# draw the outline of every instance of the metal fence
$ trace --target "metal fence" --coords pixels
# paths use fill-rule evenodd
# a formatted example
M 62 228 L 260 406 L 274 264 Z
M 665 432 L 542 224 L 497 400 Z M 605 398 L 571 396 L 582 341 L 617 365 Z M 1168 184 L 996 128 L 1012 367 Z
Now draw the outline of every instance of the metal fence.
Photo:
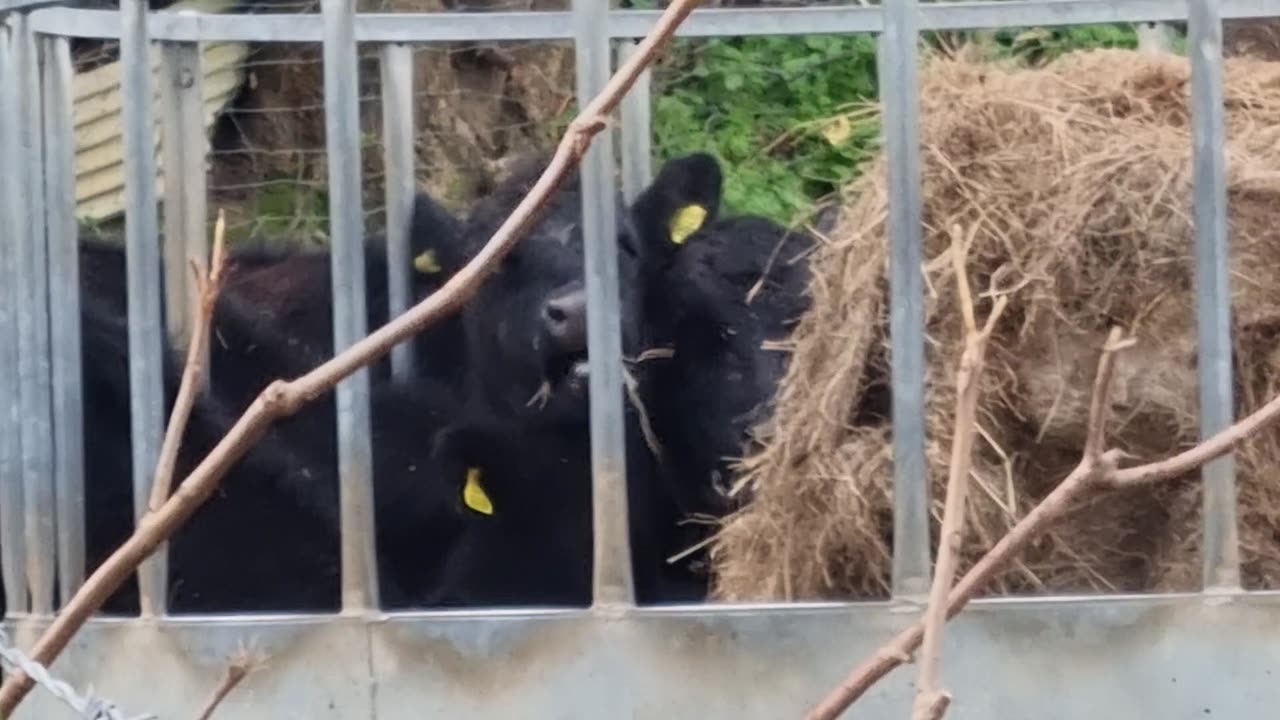
M 924 450 L 924 329 L 916 42 L 920 30 L 1189 20 L 1193 89 L 1196 253 L 1201 426 L 1206 437 L 1233 421 L 1221 37 L 1221 19 L 1280 16 L 1280 0 L 1023 0 L 934 4 L 892 0 L 884 6 L 697 10 L 679 33 L 686 36 L 878 32 L 890 188 L 892 381 L 895 476 L 893 599 L 888 602 L 635 608 L 630 587 L 625 522 L 595 536 L 598 580 L 591 610 L 381 613 L 377 608 L 372 543 L 359 533 L 342 533 L 342 616 L 95 619 L 54 667 L 62 678 L 100 688 L 127 707 L 169 717 L 192 716 L 216 684 L 227 657 L 247 638 L 273 658 L 229 698 L 222 712 L 236 718 L 419 717 L 436 713 L 472 717 L 791 717 L 803 710 L 891 632 L 914 620 L 931 571 Z M 465 40 L 573 40 L 580 100 L 594 97 L 608 78 L 615 42 L 642 37 L 658 17 L 655 11 L 610 11 L 604 2 L 577 0 L 572 11 L 355 15 L 350 1 L 324 0 L 322 15 L 252 16 L 146 12 L 141 0 L 122 0 L 120 12 L 61 8 L 4 0 L 0 38 L 0 198 L 0 524 L 9 631 L 23 645 L 32 641 L 56 605 L 79 587 L 84 556 L 80 367 L 72 156 L 70 38 L 120 38 L 125 135 L 129 339 L 135 494 L 142 512 L 163 433 L 159 276 L 146 271 L 160 265 L 151 131 L 149 44 L 160 44 L 164 129 L 186 139 L 201 137 L 199 86 L 174 81 L 199 61 L 199 44 L 214 41 L 323 42 L 330 193 L 342 199 L 331 218 L 336 348 L 342 349 L 366 334 L 361 244 L 364 233 L 356 72 L 357 42 L 381 47 L 384 107 L 404 108 L 413 83 L 408 45 Z M 951 711 L 955 717 L 1081 717 L 1105 707 L 1115 717 L 1254 717 L 1280 700 L 1280 636 L 1276 593 L 1240 593 L 1233 464 L 1228 456 L 1205 467 L 1203 594 L 992 599 L 975 602 L 948 633 L 945 667 L 949 685 L 964 689 Z M 583 162 L 589 305 L 594 494 L 598 514 L 622 488 L 623 416 L 617 386 L 623 373 L 615 328 L 619 310 L 613 255 L 613 139 L 602 133 Z M 369 378 L 361 371 L 337 387 L 343 529 L 371 527 L 370 493 Z M 166 189 L 168 237 L 198 237 L 206 217 L 202 143 L 182 142 L 162 157 L 166 177 L 182 179 Z M 623 185 L 628 197 L 650 177 L 648 105 L 643 82 L 623 107 Z M 403 211 L 412 194 L 412 117 L 392 112 L 385 125 L 388 212 Z M 910 702 L 909 678 L 902 672 L 857 706 L 857 717 L 900 717 Z M 142 590 L 147 606 L 164 616 L 164 556 L 150 560 Z M 72 717 L 46 697 L 32 695 L 17 718 Z M 407 238 L 391 224 L 390 266 L 408 266 Z M 169 247 L 175 258 L 203 258 L 203 247 Z M 404 288 L 393 296 L 393 315 L 408 307 Z M 171 275 L 189 294 L 186 273 Z

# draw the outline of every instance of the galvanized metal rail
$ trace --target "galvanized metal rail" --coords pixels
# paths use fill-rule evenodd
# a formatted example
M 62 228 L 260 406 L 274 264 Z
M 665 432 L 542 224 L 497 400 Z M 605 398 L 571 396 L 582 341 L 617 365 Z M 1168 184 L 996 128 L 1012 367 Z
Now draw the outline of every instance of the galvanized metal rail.
M 629 571 L 621 399 L 611 389 L 622 379 L 614 257 L 612 139 L 602 134 L 583 163 L 592 397 L 593 466 L 597 525 L 613 528 L 596 538 L 596 606 L 587 611 L 379 613 L 373 556 L 367 373 L 356 373 L 337 388 L 343 543 L 343 616 L 165 616 L 162 550 L 151 562 L 143 592 L 149 620 L 93 620 L 56 668 L 63 678 L 167 717 L 189 717 L 218 680 L 224 658 L 250 636 L 274 659 L 227 700 L 226 715 L 240 718 L 569 716 L 778 718 L 796 715 L 889 633 L 913 621 L 930 575 L 924 454 L 920 167 L 915 43 L 920 30 L 1188 19 L 1192 47 L 1197 297 L 1203 434 L 1228 425 L 1233 409 L 1220 20 L 1280 16 L 1280 0 L 1021 0 L 935 4 L 888 0 L 884 6 L 696 11 L 680 32 L 684 36 L 878 32 L 890 154 L 891 322 L 894 402 L 895 536 L 892 602 L 635 608 Z M 142 0 L 122 0 L 120 13 L 0 0 L 0 158 L 0 395 L 0 550 L 11 634 L 26 645 L 56 608 L 82 582 L 84 501 L 77 298 L 69 37 L 120 38 L 125 98 L 131 397 L 138 510 L 145 504 L 163 427 L 158 367 L 162 322 L 156 216 L 147 47 L 162 42 L 163 127 L 182 141 L 165 155 L 166 200 L 170 231 L 200 227 L 205 209 L 199 91 L 180 82 L 205 41 L 324 42 L 329 187 L 335 196 L 333 277 L 335 348 L 344 348 L 366 331 L 355 63 L 356 43 L 381 43 L 388 168 L 388 213 L 404 215 L 412 188 L 412 68 L 406 44 L 469 40 L 573 40 L 578 50 L 578 94 L 584 100 L 603 86 L 611 60 L 610 42 L 640 38 L 657 19 L 654 11 L 607 11 L 601 3 L 576 1 L 571 12 L 356 15 L 345 0 L 325 0 L 320 16 L 145 13 Z M 1117 716 L 1259 716 L 1280 698 L 1280 593 L 1240 593 L 1234 467 L 1228 457 L 1206 467 L 1204 594 L 980 600 L 955 622 L 944 664 L 949 686 L 963 689 L 951 717 L 1079 717 L 1105 706 Z M 647 87 L 642 81 L 623 106 L 623 191 L 629 197 L 650 178 Z M 900 717 L 910 703 L 909 678 L 897 675 L 859 705 L 859 717 Z M 63 718 L 50 699 L 31 696 L 16 718 Z M 392 233 L 390 272 L 408 267 L 408 238 Z M 406 278 L 391 277 L 391 311 L 398 314 L 410 303 Z M 169 258 L 197 256 L 204 249 L 175 239 L 163 250 Z M 392 356 L 399 373 L 410 365 L 408 348 Z

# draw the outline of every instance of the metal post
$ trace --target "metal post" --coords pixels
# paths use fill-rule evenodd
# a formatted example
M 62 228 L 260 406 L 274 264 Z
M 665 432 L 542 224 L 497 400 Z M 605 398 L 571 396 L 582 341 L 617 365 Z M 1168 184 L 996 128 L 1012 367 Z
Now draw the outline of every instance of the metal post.
M 1189 42 L 1192 70 L 1192 105 L 1195 243 L 1195 275 L 1197 307 L 1200 433 L 1203 440 L 1227 428 L 1233 421 L 1233 400 L 1231 311 L 1225 158 L 1224 99 L 1222 47 L 1222 24 L 1217 0 L 1191 0 L 1189 7 Z M 1202 470 L 1204 523 L 1203 584 L 1206 591 L 1239 589 L 1240 579 L 1234 457 L 1228 454 L 1205 465 Z
M 929 517 L 929 481 L 925 454 L 924 359 L 924 317 L 922 272 L 921 181 L 919 142 L 919 117 L 917 59 L 918 9 L 916 0 L 887 0 L 883 6 L 885 30 L 879 39 L 878 64 L 884 114 L 884 127 L 889 204 L 888 225 L 890 244 L 890 313 L 894 479 L 894 541 L 891 590 L 895 598 L 923 600 L 930 586 Z
M 132 461 L 135 516 L 141 518 L 146 511 L 165 426 L 165 390 L 163 378 L 163 327 L 159 270 L 161 265 L 157 228 L 152 77 L 144 0 L 121 0 L 120 64 L 126 211 L 125 222 Z M 163 612 L 167 583 L 162 567 L 151 558 L 139 567 L 140 607 L 144 617 Z
M 323 48 L 326 137 L 331 208 L 331 265 L 335 354 L 367 335 L 366 292 L 363 249 L 364 236 L 358 103 L 357 48 L 354 36 L 354 0 L 323 0 L 324 40 Z M 378 594 L 372 487 L 372 453 L 370 435 L 370 381 L 367 368 L 361 368 L 336 386 L 337 436 L 340 482 L 342 552 L 342 611 L 351 613 L 378 606 Z
M 599 133 L 581 162 L 580 169 L 587 305 L 593 512 L 593 606 L 632 606 L 634 602 L 627 495 L 625 417 L 622 402 L 623 377 L 622 372 L 616 226 L 616 200 L 611 132 Z M 573 7 L 578 104 L 584 108 L 607 84 L 610 67 L 609 41 L 606 30 L 608 3 L 597 0 L 574 0 Z
M 72 66 L 69 39 L 61 37 L 44 38 L 43 93 L 46 137 L 44 167 L 50 298 L 50 332 L 54 457 L 59 595 L 63 602 L 74 594 L 84 579 L 85 550 L 84 503 L 85 460 L 84 455 L 78 230 L 75 219 L 75 142 L 73 129 Z
M 381 48 L 381 86 L 386 194 L 387 256 L 389 319 L 404 313 L 414 301 L 411 293 L 412 279 L 409 221 L 415 194 L 414 157 L 415 138 L 413 53 L 410 45 L 388 44 Z M 407 379 L 414 369 L 414 347 L 413 342 L 402 342 L 391 350 L 392 376 L 398 380 Z
M 651 70 L 645 68 L 621 103 L 621 139 L 622 191 L 625 200 L 629 205 L 652 180 L 651 78 Z M 618 65 L 626 62 L 636 50 L 639 44 L 629 41 L 625 41 L 618 44 Z
M 21 277 L 19 248 L 21 244 L 20 224 L 24 165 L 16 162 L 13 171 L 0 173 L 0 277 L 0 570 L 3 574 L 6 613 L 26 612 L 28 594 L 25 565 L 24 497 L 21 440 L 21 416 L 18 373 L 18 285 Z M 19 102 L 21 77 L 15 55 L 13 28 L 0 21 L 0 157 L 20 158 L 18 131 L 23 105 Z
M 48 267 L 43 190 L 42 109 L 40 99 L 40 74 L 38 50 L 25 14 L 12 16 L 12 49 L 19 76 L 20 116 L 15 127 L 19 135 L 19 154 L 13 157 L 26 181 L 16 194 L 22 203 L 12 214 L 20 223 L 17 235 L 19 245 L 18 312 L 18 371 L 24 489 L 27 574 L 33 614 L 52 615 L 56 570 L 56 541 L 52 420 L 52 395 L 50 369 Z
M 203 119 L 203 100 L 200 44 L 166 42 L 161 44 L 160 81 L 164 191 L 163 204 L 164 229 L 165 318 L 169 336 L 175 347 L 185 352 L 193 332 L 193 317 L 200 301 L 198 288 L 191 271 L 192 263 L 204 274 L 206 270 L 208 253 L 206 232 L 207 204 L 205 163 L 207 151 Z M 207 356 L 203 361 L 203 367 L 209 368 Z
M 194 328 L 194 313 L 200 302 L 199 289 L 191 270 L 193 265 L 202 275 L 207 269 L 205 162 L 206 156 L 199 43 L 161 43 L 159 71 L 164 189 L 163 200 L 164 231 L 162 254 L 164 305 L 167 336 L 178 357 L 184 360 Z M 159 545 L 148 560 L 150 572 L 164 585 L 168 576 L 168 546 L 167 541 Z M 166 612 L 168 595 L 160 591 L 149 598 L 151 614 L 161 615 Z M 205 368 L 210 368 L 208 352 L 200 361 Z M 201 383 L 207 387 L 208 372 Z

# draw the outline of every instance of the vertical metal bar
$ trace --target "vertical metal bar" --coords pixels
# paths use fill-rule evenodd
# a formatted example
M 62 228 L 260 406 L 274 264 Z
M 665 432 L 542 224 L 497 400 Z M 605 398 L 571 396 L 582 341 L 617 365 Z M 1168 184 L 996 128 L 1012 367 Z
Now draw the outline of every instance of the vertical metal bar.
M 185 350 L 190 342 L 194 314 L 199 302 L 199 291 L 191 271 L 192 263 L 203 273 L 207 265 L 206 229 L 207 207 L 205 164 L 207 151 L 203 120 L 203 103 L 200 47 L 198 43 L 165 42 L 161 44 L 160 80 L 164 190 L 163 205 L 164 229 L 165 318 L 169 336 L 175 347 Z M 207 357 L 203 361 L 203 367 L 209 367 Z
M 647 68 L 637 79 L 635 83 L 621 103 L 621 140 L 622 190 L 625 201 L 629 204 L 652 182 L 651 75 L 651 71 Z M 618 43 L 618 65 L 624 63 L 636 50 L 639 44 L 629 41 Z
M 163 373 L 163 327 L 159 270 L 161 262 L 157 232 L 157 217 L 152 79 L 145 0 L 121 0 L 120 64 L 126 211 L 125 222 L 132 461 L 135 516 L 141 518 L 146 511 L 165 425 L 165 403 Z M 162 611 L 167 579 L 154 559 L 148 559 L 139 568 L 140 605 L 143 616 L 152 616 Z
M 158 77 L 160 99 L 161 149 L 161 169 L 164 181 L 162 198 L 163 235 L 161 242 L 164 305 L 163 311 L 168 341 L 173 348 L 186 348 L 193 329 L 191 323 L 191 311 L 196 301 L 195 281 L 187 267 L 184 239 L 188 218 L 184 192 L 185 168 L 185 139 L 182 132 L 183 79 L 192 82 L 191 65 L 180 43 L 160 43 L 161 50 Z M 146 572 L 163 583 L 168 575 L 168 542 L 162 542 L 148 558 Z M 147 615 L 164 615 L 168 598 L 167 592 L 147 592 Z M 195 259 L 203 270 L 203 256 Z
M 22 163 L 16 163 L 13 170 L 0 173 L 0 234 L 0 379 L 0 571 L 3 575 L 6 613 L 26 613 L 28 594 L 25 567 L 24 494 L 22 468 L 21 429 L 18 371 L 18 285 L 21 274 L 19 248 L 21 244 L 20 222 L 25 168 Z M 16 60 L 12 27 L 0 17 L 0 157 L 20 158 L 18 131 L 24 106 L 19 102 L 21 77 Z
M 387 44 L 381 48 L 381 86 L 386 194 L 387 256 L 389 319 L 404 313 L 414 301 L 411 295 L 411 253 L 409 233 L 409 220 L 416 188 L 414 174 L 415 123 L 413 58 L 412 47 L 402 44 Z M 413 371 L 415 348 L 413 342 L 403 342 L 391 350 L 392 376 L 398 380 L 406 379 Z
M 21 117 L 18 124 L 20 155 L 13 157 L 27 181 L 21 189 L 22 208 L 14 214 L 21 222 L 19 237 L 18 322 L 19 337 L 18 356 L 19 401 L 22 423 L 21 437 L 24 486 L 27 574 L 33 614 L 52 615 L 56 577 L 56 540 L 49 330 L 48 265 L 43 186 L 42 115 L 39 53 L 26 15 L 13 16 L 13 48 L 20 75 Z
M 1222 24 L 1217 0 L 1191 0 L 1189 7 L 1189 33 L 1192 70 L 1192 99 L 1194 214 L 1196 231 L 1195 274 L 1197 305 L 1200 437 L 1207 438 L 1227 428 L 1233 421 L 1233 382 L 1227 210 L 1222 35 Z M 1206 591 L 1238 589 L 1240 582 L 1234 455 L 1226 455 L 1205 465 L 1202 470 L 1204 522 L 1203 584 Z
M 633 606 L 634 600 L 628 510 L 622 372 L 616 225 L 616 200 L 611 132 L 599 133 L 581 162 L 582 216 L 585 247 L 585 282 L 588 299 L 587 309 L 593 509 L 593 607 Z M 608 84 L 610 56 L 606 24 L 609 3 L 598 0 L 573 0 L 577 94 L 579 107 L 584 107 Z
M 884 134 L 888 162 L 890 263 L 890 312 L 894 478 L 894 554 L 892 566 L 892 593 L 895 598 L 922 599 L 928 595 L 931 564 L 929 546 L 929 487 L 925 451 L 924 374 L 924 320 L 922 270 L 922 224 L 917 56 L 918 8 L 916 0 L 887 0 L 883 7 L 885 29 L 879 39 L 878 64 L 879 82 L 884 108 Z
M 85 475 L 83 418 L 78 231 L 76 223 L 72 81 L 73 71 L 69 40 L 60 36 L 44 38 L 43 93 L 46 138 L 44 164 L 46 221 L 48 242 L 49 294 L 57 300 L 50 303 L 50 345 L 51 351 L 53 434 L 59 593 L 62 603 L 72 596 L 84 579 L 85 547 L 84 483 Z
M 358 104 L 357 49 L 354 33 L 354 0 L 322 0 L 324 31 L 323 58 L 328 173 L 331 202 L 332 281 L 335 354 L 345 349 L 367 334 L 366 295 L 363 248 L 364 232 Z M 378 606 L 378 593 L 372 489 L 372 453 L 370 435 L 370 381 L 367 368 L 360 369 L 336 386 L 337 428 L 341 510 L 343 612 L 351 613 Z

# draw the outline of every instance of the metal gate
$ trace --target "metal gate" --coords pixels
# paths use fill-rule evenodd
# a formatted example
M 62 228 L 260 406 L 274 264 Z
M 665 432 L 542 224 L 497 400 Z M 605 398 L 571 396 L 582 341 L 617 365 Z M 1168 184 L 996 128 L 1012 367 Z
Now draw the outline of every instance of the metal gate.
M 193 717 L 239 644 L 251 638 L 272 658 L 224 703 L 221 716 L 245 719 L 488 717 L 782 718 L 798 716 L 883 641 L 918 618 L 930 571 L 924 449 L 924 317 L 921 278 L 921 196 L 915 43 L 919 30 L 1189 20 L 1193 72 L 1196 251 L 1202 433 L 1211 435 L 1232 423 L 1232 406 L 1221 38 L 1221 19 L 1280 16 L 1280 0 L 1021 0 L 935 4 L 888 0 L 884 6 L 699 10 L 681 27 L 680 36 L 877 33 L 890 159 L 891 309 L 895 478 L 893 600 L 884 602 L 636 608 L 626 592 L 588 611 L 481 611 L 386 613 L 371 608 L 371 558 L 343 547 L 344 611 L 340 616 L 165 617 L 161 581 L 147 591 L 160 617 L 92 620 L 53 667 L 57 675 L 80 688 L 90 684 L 123 707 L 168 718 Z M 8 609 L 4 627 L 19 646 L 29 646 L 54 611 L 54 587 L 67 598 L 83 581 L 83 473 L 72 150 L 70 38 L 120 38 L 125 137 L 130 368 L 136 493 L 146 499 L 162 435 L 160 277 L 140 271 L 158 266 L 155 166 L 152 157 L 149 45 L 161 46 L 161 79 L 198 72 L 200 42 L 323 42 L 330 193 L 341 200 L 332 219 L 337 348 L 367 334 L 355 297 L 363 233 L 356 71 L 357 42 L 381 47 L 385 106 L 404 109 L 413 81 L 407 45 L 460 40 L 573 40 L 580 102 L 595 96 L 608 78 L 615 43 L 643 36 L 658 18 L 654 10 L 608 10 L 605 2 L 575 0 L 573 11 L 355 15 L 350 2 L 323 0 L 323 14 L 251 16 L 145 11 L 142 0 L 123 0 L 121 13 L 6 0 L 0 6 L 0 166 L 0 472 L 0 526 Z M 1280 609 L 1277 592 L 1240 592 L 1234 469 L 1229 456 L 1205 467 L 1204 588 L 1201 594 L 1016 598 L 977 600 L 951 624 L 943 663 L 949 686 L 963 689 L 950 711 L 955 718 L 1262 717 L 1280 701 Z M 177 230 L 204 221 L 204 157 L 196 152 L 200 95 L 166 86 L 163 125 L 185 141 L 164 158 L 165 177 L 183 179 L 167 196 L 166 222 Z M 598 242 L 588 263 L 612 259 L 612 139 L 604 133 L 584 161 L 584 231 Z M 368 378 L 359 373 L 340 384 L 339 445 L 356 469 L 340 478 L 346 493 L 368 474 Z M 623 106 L 623 176 L 628 195 L 649 180 L 648 103 L 642 83 Z M 910 675 L 894 674 L 854 708 L 857 718 L 903 717 L 911 702 Z M 623 413 L 616 407 L 591 420 L 608 464 L 620 466 Z M 598 322 L 617 322 L 617 281 L 589 272 L 590 306 Z M 71 718 L 72 712 L 38 689 L 21 706 L 16 718 Z M 387 125 L 387 157 L 411 157 L 412 122 L 396 115 Z M 405 207 L 414 168 L 389 161 L 388 206 Z M 602 341 L 592 334 L 591 377 L 620 378 L 621 359 L 595 350 Z M 393 233 L 389 252 L 408 266 L 407 242 Z M 203 256 L 203 248 L 173 247 L 176 257 Z M 369 527 L 370 517 L 343 517 L 345 527 Z M 145 571 L 163 579 L 162 556 Z M 409 305 L 404 293 L 394 300 L 393 315 Z

